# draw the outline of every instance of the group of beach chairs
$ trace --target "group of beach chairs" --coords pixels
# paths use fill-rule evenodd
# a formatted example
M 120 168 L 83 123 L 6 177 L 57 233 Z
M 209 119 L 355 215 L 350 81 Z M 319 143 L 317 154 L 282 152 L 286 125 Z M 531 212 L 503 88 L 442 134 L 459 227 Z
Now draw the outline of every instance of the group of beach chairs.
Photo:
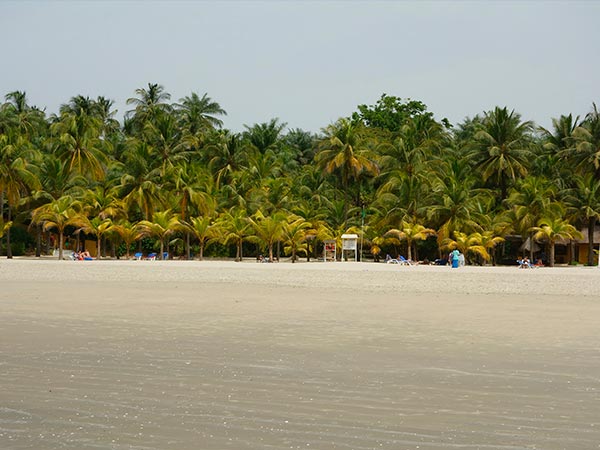
M 134 254 L 134 259 L 138 261 L 143 260 L 155 261 L 157 259 L 158 255 L 157 253 L 153 252 L 144 257 L 143 253 L 139 252 Z M 169 253 L 167 252 L 163 252 L 163 260 L 167 260 L 169 257 Z
M 410 260 L 406 259 L 404 256 L 400 255 L 399 254 L 398 258 L 392 258 L 389 254 L 387 255 L 386 256 L 386 260 L 385 260 L 387 264 L 394 264 L 411 266 L 415 264 Z

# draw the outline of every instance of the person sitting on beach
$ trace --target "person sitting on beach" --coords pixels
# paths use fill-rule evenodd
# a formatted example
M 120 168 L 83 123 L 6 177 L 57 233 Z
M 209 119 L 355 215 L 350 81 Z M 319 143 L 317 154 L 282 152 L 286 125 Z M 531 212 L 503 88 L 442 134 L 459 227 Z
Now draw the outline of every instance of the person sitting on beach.
M 533 268 L 528 258 L 526 257 L 524 257 L 522 261 L 519 262 L 520 266 L 519 268 L 526 269 Z

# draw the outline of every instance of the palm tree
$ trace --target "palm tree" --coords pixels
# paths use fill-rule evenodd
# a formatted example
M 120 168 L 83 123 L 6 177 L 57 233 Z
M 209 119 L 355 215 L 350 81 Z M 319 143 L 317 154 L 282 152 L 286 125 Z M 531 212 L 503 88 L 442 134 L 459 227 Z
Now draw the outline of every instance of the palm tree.
M 85 114 L 78 115 L 65 111 L 51 126 L 52 142 L 56 155 L 63 161 L 67 162 L 69 170 L 85 176 L 89 176 L 93 180 L 100 180 L 105 175 L 106 154 L 103 150 L 103 142 L 100 138 L 101 120 L 96 117 Z
M 191 217 L 188 225 L 187 223 L 187 229 L 191 231 L 199 243 L 199 260 L 203 260 L 205 247 L 210 243 L 212 239 L 216 237 L 216 231 L 212 217 L 206 216 L 201 217 Z
M 255 235 L 248 238 L 248 240 L 263 243 L 268 249 L 269 260 L 273 261 L 273 245 L 282 238 L 284 230 L 284 225 L 287 218 L 286 214 L 283 212 L 277 212 L 270 216 L 264 216 L 260 210 L 254 215 L 254 218 L 250 218 L 249 221 L 255 233 Z
M 582 177 L 577 175 L 574 179 L 575 185 L 567 197 L 567 202 L 571 210 L 573 210 L 576 217 L 587 224 L 588 230 L 588 258 L 587 265 L 594 265 L 593 253 L 594 247 L 594 232 L 598 219 L 600 219 L 600 180 L 596 179 L 593 173 L 589 173 Z
M 281 134 L 286 125 L 285 123 L 279 123 L 276 118 L 266 123 L 256 124 L 251 127 L 246 125 L 245 127 L 247 131 L 244 133 L 244 137 L 250 144 L 253 149 L 259 153 L 263 154 L 270 150 L 272 151 L 276 149 L 280 141 Z
M 160 260 L 164 259 L 164 250 L 166 239 L 182 228 L 181 224 L 177 215 L 170 210 L 155 212 L 152 216 L 152 220 L 150 221 L 144 220 L 139 222 L 138 226 L 141 232 L 148 236 L 154 237 L 158 239 L 160 243 Z
M 447 238 L 442 242 L 442 248 L 451 251 L 457 249 L 464 254 L 468 261 L 470 255 L 476 255 L 482 257 L 486 262 L 491 258 L 486 247 L 483 245 L 481 233 L 475 232 L 468 235 L 459 231 L 455 231 L 454 234 L 455 239 Z
M 244 154 L 246 147 L 239 135 L 230 133 L 225 131 L 214 135 L 212 140 L 204 150 L 209 156 L 208 163 L 208 167 L 215 178 L 215 184 L 218 189 L 224 184 L 227 184 L 231 179 L 232 174 L 244 167 Z
M 1 239 L 8 230 L 9 230 L 13 223 L 12 221 L 5 222 L 3 218 L 0 217 L 0 237 Z
M 565 220 L 560 218 L 544 218 L 539 221 L 538 226 L 533 228 L 534 233 L 534 238 L 539 241 L 547 241 L 550 247 L 549 266 L 553 268 L 555 261 L 555 245 L 558 240 L 567 239 L 579 239 L 583 237 L 581 233 L 572 225 Z
M 152 150 L 156 157 L 157 162 L 161 162 L 161 176 L 165 177 L 167 170 L 172 168 L 178 163 L 187 159 L 188 153 L 186 146 L 181 144 L 181 138 L 180 131 L 173 116 L 169 114 L 160 114 L 152 121 L 145 124 L 143 131 L 143 140 L 149 143 Z
M 59 252 L 58 259 L 63 260 L 64 233 L 67 226 L 72 225 L 77 226 L 82 224 L 82 217 L 79 211 L 79 204 L 71 196 L 67 195 L 42 206 L 33 211 L 32 216 L 33 223 L 43 223 L 43 229 L 47 231 L 54 229 L 59 233 Z
M 236 246 L 236 256 L 235 261 L 242 261 L 243 256 L 242 251 L 242 243 L 248 236 L 251 225 L 244 210 L 235 208 L 222 214 L 217 221 L 217 229 L 224 243 L 227 244 L 231 242 L 234 242 Z
M 407 240 L 407 254 L 408 260 L 412 260 L 413 251 L 413 246 L 416 240 L 424 240 L 431 236 L 436 236 L 436 231 L 426 227 L 419 223 L 413 222 L 401 221 L 401 229 L 392 229 L 387 232 L 386 236 L 395 236 L 399 241 L 403 240 Z M 416 245 L 415 247 L 415 256 L 416 254 Z
M 145 220 L 149 220 L 153 211 L 164 203 L 161 189 L 162 185 L 162 179 L 160 175 L 160 168 L 151 168 L 152 154 L 150 147 L 145 143 L 140 141 L 136 141 L 127 150 L 125 154 L 125 169 L 120 181 L 119 187 L 120 195 L 129 211 L 139 209 Z
M 582 124 L 573 131 L 573 135 L 575 142 L 575 151 L 572 155 L 572 159 L 581 173 L 592 171 L 597 179 L 600 179 L 600 112 L 594 102 L 592 111 L 587 114 Z
M 211 99 L 205 92 L 201 98 L 193 91 L 191 95 L 180 99 L 180 103 L 174 105 L 179 117 L 180 123 L 188 134 L 193 135 L 201 131 L 205 131 L 209 129 L 221 128 L 223 124 L 222 120 L 217 116 L 227 116 L 226 111 L 216 102 Z
M 284 251 L 287 253 L 291 253 L 291 257 L 292 263 L 295 263 L 297 259 L 297 252 L 303 252 L 308 255 L 308 246 L 306 240 L 312 225 L 302 218 L 294 215 L 287 217 L 287 221 L 284 225 L 283 230 Z
M 473 146 L 470 157 L 480 171 L 484 181 L 491 179 L 500 188 L 502 200 L 506 198 L 509 184 L 526 175 L 531 153 L 529 149 L 533 124 L 529 121 L 522 122 L 520 115 L 513 110 L 509 112 L 506 107 L 502 108 L 497 107 L 492 111 L 486 112 L 481 129 L 475 134 Z
M 32 169 L 28 161 L 32 159 L 33 154 L 29 143 L 25 136 L 18 135 L 15 130 L 11 130 L 6 133 L 0 134 L 0 217 L 3 218 L 4 210 L 4 201 L 6 200 L 8 207 L 7 221 L 11 222 L 13 213 L 18 206 L 20 201 L 30 190 L 39 189 L 39 181 Z M 7 258 L 12 258 L 12 253 L 10 241 L 10 227 L 6 234 Z
M 318 165 L 328 174 L 339 172 L 345 199 L 345 220 L 348 216 L 350 185 L 351 180 L 358 181 L 363 174 L 377 175 L 379 168 L 369 153 L 366 143 L 360 132 L 352 122 L 346 119 L 341 119 L 336 123 L 331 125 L 324 130 L 325 137 L 318 144 L 319 151 L 315 158 Z
M 91 220 L 86 217 L 82 217 L 80 223 L 81 223 L 80 227 L 78 231 L 82 231 L 85 233 L 95 235 L 97 238 L 97 247 L 96 256 L 99 260 L 102 256 L 101 248 L 102 241 L 102 237 L 109 232 L 113 226 L 113 221 L 109 218 L 93 217 Z
M 555 188 L 550 181 L 540 177 L 529 176 L 518 183 L 516 187 L 509 196 L 507 203 L 513 210 L 512 218 L 517 222 L 513 224 L 514 229 L 520 231 L 524 241 L 525 235 L 529 233 L 530 245 L 530 259 L 533 260 L 533 234 L 532 229 L 541 218 L 550 216 L 561 217 L 563 212 L 561 204 L 556 199 L 557 194 Z
M 481 244 L 485 249 L 490 257 L 488 260 L 491 260 L 493 266 L 495 264 L 495 257 L 494 255 L 496 246 L 506 240 L 502 237 L 497 235 L 495 231 L 491 230 L 486 230 L 480 233 L 481 241 L 480 239 Z
M 142 238 L 143 234 L 140 230 L 137 224 L 133 224 L 126 220 L 120 222 L 112 225 L 111 230 L 115 232 L 120 236 L 124 243 L 126 247 L 126 258 L 130 260 L 130 249 L 132 244 Z
M 206 191 L 210 176 L 205 168 L 199 164 L 189 164 L 184 162 L 169 172 L 169 182 L 166 186 L 171 195 L 172 206 L 178 209 L 182 223 L 187 223 L 190 212 L 198 212 L 202 214 L 212 214 L 215 210 L 215 198 Z M 190 260 L 190 230 L 188 226 L 185 233 L 186 235 L 186 258 Z
M 432 179 L 432 189 L 423 207 L 427 212 L 427 218 L 435 224 L 438 231 L 438 242 L 441 243 L 445 239 L 451 237 L 454 231 L 466 230 L 473 231 L 480 231 L 481 211 L 487 210 L 491 202 L 491 197 L 488 190 L 476 188 L 476 179 L 469 172 L 464 160 L 456 160 L 451 162 L 441 163 L 437 169 L 439 174 Z
M 154 121 L 159 114 L 171 111 L 171 107 L 167 102 L 171 97 L 169 93 L 165 92 L 163 86 L 155 83 L 148 83 L 148 89 L 140 88 L 135 90 L 136 97 L 129 98 L 126 102 L 127 105 L 133 105 L 135 109 L 127 112 L 125 118 L 133 120 L 134 127 L 141 131 L 144 125 L 149 121 Z

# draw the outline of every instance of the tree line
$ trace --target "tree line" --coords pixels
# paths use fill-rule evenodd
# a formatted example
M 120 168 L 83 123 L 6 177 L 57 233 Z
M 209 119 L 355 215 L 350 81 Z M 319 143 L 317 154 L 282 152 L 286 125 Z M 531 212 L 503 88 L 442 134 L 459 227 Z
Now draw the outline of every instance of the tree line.
M 96 240 L 98 256 L 129 256 L 134 249 L 167 251 L 177 257 L 202 259 L 205 255 L 241 258 L 263 252 L 272 260 L 280 255 L 318 257 L 324 240 L 338 240 L 346 232 L 360 233 L 363 255 L 379 260 L 381 253 L 402 253 L 413 259 L 437 257 L 458 247 L 472 263 L 494 263 L 506 236 L 517 235 L 545 245 L 553 265 L 555 242 L 582 237 L 577 229 L 589 228 L 588 264 L 593 264 L 593 231 L 600 214 L 600 114 L 595 104 L 585 116 L 564 115 L 553 119 L 551 129 L 541 128 L 507 107 L 496 107 L 455 124 L 436 119 L 422 102 L 383 94 L 373 105 L 358 105 L 355 112 L 324 127 L 319 133 L 289 128 L 279 118 L 249 126 L 239 133 L 222 128 L 226 111 L 206 94 L 193 93 L 175 102 L 160 84 L 147 84 L 126 101 L 130 108 L 119 123 L 111 99 L 74 96 L 53 115 L 29 104 L 25 91 L 9 92 L 0 108 L 0 232 L 3 254 L 31 252 L 39 256 L 50 247 L 50 233 L 57 237 L 54 245 L 62 252 L 65 239 L 76 240 L 86 236 Z

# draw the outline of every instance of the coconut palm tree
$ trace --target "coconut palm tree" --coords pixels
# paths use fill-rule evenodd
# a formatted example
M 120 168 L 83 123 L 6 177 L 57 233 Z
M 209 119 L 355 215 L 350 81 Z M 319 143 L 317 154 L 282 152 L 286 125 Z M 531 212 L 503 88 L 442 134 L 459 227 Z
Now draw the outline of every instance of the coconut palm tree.
M 468 235 L 459 231 L 454 231 L 454 238 L 456 239 L 446 238 L 442 243 L 442 249 L 450 251 L 457 249 L 464 254 L 468 262 L 469 260 L 469 256 L 472 255 L 479 256 L 487 262 L 490 258 L 488 251 L 482 242 L 482 237 L 481 233 L 475 232 Z
M 245 154 L 246 146 L 239 135 L 224 131 L 214 135 L 211 140 L 203 150 L 208 156 L 208 161 L 207 165 L 214 177 L 216 187 L 219 188 L 230 181 L 233 173 L 245 167 Z
M 161 163 L 161 176 L 165 177 L 167 170 L 172 168 L 180 162 L 187 160 L 188 154 L 188 148 L 181 143 L 181 133 L 174 116 L 170 114 L 163 113 L 158 115 L 154 120 L 146 123 L 143 130 L 142 141 L 149 143 L 155 160 Z
M 328 174 L 339 173 L 341 184 L 345 200 L 344 204 L 345 220 L 347 220 L 350 200 L 350 181 L 358 181 L 364 175 L 375 175 L 379 172 L 379 168 L 370 152 L 366 141 L 356 126 L 350 121 L 346 119 L 340 119 L 339 121 L 323 130 L 325 137 L 319 141 L 318 146 L 319 151 L 315 157 L 315 162 Z
M 248 219 L 254 231 L 254 236 L 250 236 L 247 240 L 264 244 L 268 250 L 269 261 L 273 261 L 273 245 L 282 238 L 284 230 L 284 225 L 287 218 L 286 214 L 283 212 L 276 212 L 269 216 L 264 216 L 260 210 L 253 217 Z
M 35 154 L 32 150 L 29 142 L 25 136 L 19 134 L 14 129 L 0 135 L 0 217 L 4 217 L 4 200 L 8 205 L 7 220 L 12 222 L 12 217 L 20 202 L 20 200 L 33 190 L 39 189 L 40 185 L 31 165 L 28 161 L 35 158 Z M 12 258 L 12 253 L 10 241 L 10 227 L 6 234 L 7 258 Z
M 150 146 L 143 142 L 136 140 L 127 150 L 124 156 L 124 172 L 121 177 L 119 187 L 120 195 L 126 206 L 130 212 L 139 210 L 143 216 L 145 220 L 149 220 L 153 211 L 164 204 L 163 193 L 161 189 L 163 185 L 163 180 L 160 175 L 160 168 L 152 168 L 152 152 Z
M 145 235 L 140 230 L 137 224 L 134 224 L 126 220 L 123 220 L 119 222 L 112 225 L 111 231 L 116 232 L 121 238 L 126 248 L 126 258 L 130 260 L 130 251 L 131 245 L 140 239 Z
M 566 198 L 569 209 L 573 211 L 575 217 L 585 223 L 588 228 L 588 258 L 587 265 L 594 265 L 593 253 L 594 247 L 594 232 L 597 222 L 600 218 L 600 182 L 593 173 L 589 173 L 584 176 L 574 176 L 574 188 L 570 190 Z
M 90 178 L 95 181 L 104 178 L 107 160 L 103 142 L 100 138 L 102 123 L 99 118 L 85 114 L 76 114 L 68 112 L 63 112 L 50 127 L 52 138 L 51 142 L 57 157 L 63 161 L 67 162 L 69 170 Z
M 82 231 L 87 234 L 95 235 L 97 239 L 96 256 L 99 260 L 102 256 L 102 239 L 104 235 L 110 232 L 113 226 L 113 221 L 109 218 L 93 217 L 92 219 L 82 216 L 79 221 L 79 229 L 76 231 Z
M 155 212 L 152 216 L 152 221 L 143 220 L 138 223 L 138 227 L 143 234 L 158 239 L 160 243 L 160 255 L 159 259 L 164 259 L 165 244 L 168 237 L 172 235 L 183 228 L 177 215 L 170 210 L 169 210 Z
M 573 135 L 575 142 L 575 149 L 570 158 L 581 173 L 593 172 L 596 178 L 600 180 L 600 112 L 594 102 L 591 112 L 587 114 L 581 125 L 573 131 Z
M 5 222 L 3 218 L 0 217 L 0 237 L 1 239 L 8 230 L 9 230 L 13 223 L 14 222 L 10 221 Z
M 66 195 L 60 198 L 42 206 L 33 211 L 31 220 L 35 223 L 41 223 L 45 231 L 56 230 L 59 236 L 59 241 L 58 246 L 59 252 L 58 259 L 63 260 L 64 234 L 66 227 L 70 225 L 77 226 L 81 226 L 83 222 L 79 202 L 75 201 L 70 195 Z
M 226 112 L 218 103 L 214 101 L 205 93 L 200 98 L 196 92 L 192 92 L 191 95 L 180 99 L 180 103 L 174 105 L 178 116 L 180 124 L 185 131 L 190 135 L 195 135 L 199 132 L 222 127 L 223 121 L 217 116 L 227 116 Z
M 521 232 L 524 241 L 526 233 L 529 235 L 530 242 L 534 238 L 532 229 L 541 218 L 552 216 L 558 217 L 563 215 L 561 203 L 557 201 L 557 192 L 555 187 L 549 180 L 539 177 L 530 176 L 517 183 L 516 188 L 512 191 L 507 200 L 507 205 L 513 209 L 512 219 L 516 221 L 513 225 L 513 228 Z M 530 246 L 530 259 L 533 260 L 533 246 L 531 242 Z
M 199 260 L 203 261 L 204 251 L 206 247 L 217 235 L 217 231 L 212 217 L 208 216 L 203 216 L 201 217 L 191 217 L 189 221 L 186 225 L 186 229 L 190 231 L 199 243 Z
M 287 253 L 291 253 L 291 259 L 292 263 L 296 263 L 298 252 L 308 253 L 307 237 L 312 225 L 302 218 L 291 214 L 287 219 L 287 223 L 284 223 L 283 232 L 284 251 Z
M 270 150 L 273 151 L 277 148 L 280 142 L 282 130 L 286 127 L 286 123 L 279 123 L 278 119 L 275 118 L 266 123 L 256 124 L 250 127 L 245 124 L 246 131 L 244 134 L 244 139 L 248 141 L 252 149 L 259 153 L 263 154 Z
M 165 92 L 163 85 L 152 83 L 148 83 L 148 89 L 140 88 L 135 90 L 136 97 L 129 98 L 126 102 L 127 105 L 133 105 L 135 109 L 127 111 L 125 118 L 132 121 L 134 130 L 141 131 L 146 123 L 154 121 L 161 113 L 166 113 L 170 112 L 172 108 L 168 101 L 171 97 L 169 93 Z
M 235 261 L 242 261 L 243 256 L 242 251 L 242 247 L 243 241 L 247 239 L 250 231 L 251 225 L 249 221 L 245 210 L 237 208 L 232 208 L 232 209 L 221 214 L 217 221 L 217 227 L 216 229 L 222 240 L 225 244 L 232 242 L 236 244 L 236 256 Z
M 400 229 L 392 229 L 387 232 L 385 236 L 393 236 L 400 241 L 405 240 L 407 241 L 407 253 L 408 260 L 412 260 L 413 250 L 413 246 L 417 240 L 424 240 L 431 236 L 436 236 L 436 231 L 413 221 L 413 222 L 402 221 Z M 416 256 L 416 245 L 414 251 Z
M 544 241 L 548 242 L 550 249 L 549 262 L 549 266 L 553 268 L 555 261 L 555 245 L 558 240 L 581 239 L 583 236 L 576 228 L 567 221 L 561 218 L 544 218 L 539 221 L 538 226 L 533 228 L 534 234 L 534 238 L 539 241 Z
M 506 107 L 502 108 L 497 107 L 492 111 L 486 112 L 480 130 L 475 133 L 474 140 L 469 156 L 480 172 L 484 181 L 491 180 L 500 188 L 500 200 L 506 199 L 509 185 L 527 174 L 530 159 L 532 154 L 530 150 L 531 136 L 533 129 L 533 123 L 529 121 L 521 121 L 521 116 L 513 110 L 509 112 Z
M 506 240 L 502 237 L 497 235 L 494 230 L 486 230 L 480 233 L 481 239 L 481 244 L 487 252 L 489 256 L 488 260 L 491 260 L 492 264 L 495 265 L 495 257 L 494 255 L 496 246 Z
M 422 208 L 427 210 L 427 218 L 437 229 L 439 243 L 453 235 L 454 231 L 466 230 L 473 231 L 480 231 L 481 211 L 489 210 L 491 196 L 488 190 L 476 188 L 476 180 L 470 173 L 464 160 L 456 160 L 449 162 L 441 163 L 437 170 L 438 174 L 432 178 L 432 188 Z

